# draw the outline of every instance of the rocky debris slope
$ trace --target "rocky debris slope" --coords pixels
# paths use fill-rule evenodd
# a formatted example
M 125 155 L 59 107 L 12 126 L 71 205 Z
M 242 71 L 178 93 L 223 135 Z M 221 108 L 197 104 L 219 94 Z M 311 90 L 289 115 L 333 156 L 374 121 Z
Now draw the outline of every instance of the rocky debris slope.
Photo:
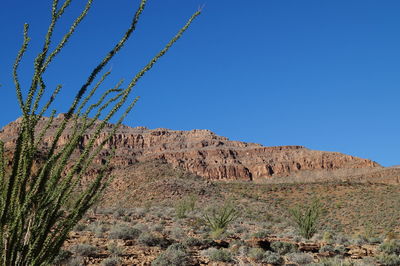
M 135 127 L 121 126 L 114 137 L 104 147 L 103 157 L 111 148 L 116 148 L 116 155 L 111 164 L 116 168 L 123 168 L 138 162 L 143 162 L 153 160 L 162 160 L 176 168 L 180 168 L 208 179 L 219 180 L 260 180 L 277 176 L 289 176 L 303 171 L 322 170 L 331 171 L 339 169 L 350 169 L 381 168 L 377 163 L 370 160 L 355 157 L 336 152 L 317 151 L 308 149 L 302 146 L 288 146 L 266 147 L 258 144 L 236 141 L 232 141 L 225 137 L 219 136 L 208 130 L 177 131 L 160 128 L 156 129 L 149 129 L 142 127 Z M 20 118 L 3 128 L 0 132 L 0 139 L 6 142 L 6 147 L 11 148 L 16 139 Z M 63 115 L 59 115 L 45 137 L 43 145 L 45 147 L 51 143 L 55 131 L 63 119 Z M 59 141 L 59 145 L 63 145 L 69 141 L 71 133 L 71 126 L 69 126 Z M 101 143 L 112 129 L 112 125 L 108 124 L 96 143 Z M 87 132 L 80 144 L 81 149 L 87 144 L 93 132 Z M 39 122 L 38 130 L 43 127 L 48 118 L 43 117 Z M 101 162 L 101 157 L 97 160 Z

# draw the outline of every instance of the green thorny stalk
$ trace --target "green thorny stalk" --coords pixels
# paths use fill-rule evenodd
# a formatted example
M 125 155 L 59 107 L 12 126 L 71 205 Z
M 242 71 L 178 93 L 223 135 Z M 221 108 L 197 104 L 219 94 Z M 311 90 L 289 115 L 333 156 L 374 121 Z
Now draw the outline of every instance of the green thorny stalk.
M 88 106 L 88 102 L 92 99 L 110 73 L 104 73 L 96 84 L 92 84 L 110 61 L 124 45 L 134 31 L 146 4 L 146 0 L 141 0 L 129 27 L 122 37 L 93 70 L 77 93 L 61 123 L 52 137 L 50 145 L 45 151 L 41 150 L 41 163 L 36 163 L 42 141 L 48 130 L 53 124 L 56 111 L 52 111 L 40 132 L 36 132 L 36 127 L 43 114 L 48 110 L 61 89 L 60 84 L 50 93 L 51 97 L 42 103 L 47 88 L 43 76 L 52 61 L 64 47 L 80 23 L 86 16 L 92 5 L 92 0 L 88 0 L 82 12 L 76 18 L 59 43 L 51 50 L 52 36 L 57 23 L 71 3 L 71 0 L 65 0 L 61 5 L 58 0 L 53 0 L 51 11 L 51 19 L 41 52 L 37 56 L 34 61 L 34 70 L 30 86 L 24 99 L 18 75 L 18 67 L 29 45 L 28 24 L 24 24 L 23 41 L 13 67 L 13 74 L 16 93 L 22 116 L 19 132 L 10 162 L 6 162 L 4 143 L 0 141 L 0 231 L 1 265 L 47 265 L 51 263 L 60 250 L 70 231 L 96 201 L 112 179 L 107 173 L 109 159 L 114 153 L 112 152 L 99 171 L 94 181 L 85 187 L 77 187 L 96 156 L 101 152 L 104 145 L 111 140 L 120 125 L 137 101 L 128 102 L 132 89 L 140 79 L 169 49 L 182 35 L 201 11 L 195 12 L 187 22 L 156 56 L 136 74 L 125 88 L 121 88 L 122 80 L 114 87 L 103 91 L 100 97 Z M 90 129 L 91 133 L 77 160 L 71 165 L 71 157 Z M 70 125 L 73 130 L 68 143 L 61 147 L 57 145 L 64 131 Z M 102 131 L 119 110 L 123 111 L 111 131 Z M 92 111 L 96 113 L 91 120 L 87 118 Z M 94 123 L 101 115 L 105 117 L 102 121 Z M 38 165 L 38 169 L 33 171 L 33 164 Z M 96 141 L 102 135 L 102 142 Z M 80 195 L 72 197 L 78 191 Z
M 318 199 L 314 199 L 311 204 L 303 207 L 298 205 L 295 208 L 289 209 L 289 212 L 292 217 L 293 221 L 295 222 L 302 237 L 309 239 L 317 232 L 318 226 L 320 221 L 319 220 L 324 211 L 323 207 Z

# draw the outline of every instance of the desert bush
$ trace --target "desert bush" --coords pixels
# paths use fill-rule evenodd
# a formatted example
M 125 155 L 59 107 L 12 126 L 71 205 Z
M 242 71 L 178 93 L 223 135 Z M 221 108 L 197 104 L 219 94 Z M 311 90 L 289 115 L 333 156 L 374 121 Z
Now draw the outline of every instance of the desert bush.
M 97 214 L 108 215 L 112 215 L 114 213 L 114 209 L 109 208 L 105 208 L 97 207 L 95 209 L 95 213 Z
M 96 237 L 103 237 L 104 233 L 108 231 L 110 229 L 106 225 L 99 221 L 98 221 L 91 224 L 87 227 L 87 231 L 88 230 L 94 233 Z
M 131 212 L 131 217 L 134 219 L 138 219 L 142 218 L 146 215 L 147 211 L 145 208 L 139 207 L 138 208 L 134 208 Z
M 87 225 L 81 223 L 77 223 L 79 224 L 76 224 L 73 230 L 78 232 L 83 231 L 87 229 Z
M 347 253 L 349 249 L 342 245 L 338 245 L 337 247 L 336 245 L 334 249 L 337 254 L 343 255 Z
M 238 224 L 234 224 L 233 227 L 233 232 L 237 234 L 247 233 L 248 232 L 248 228 L 245 227 L 245 226 Z
M 334 242 L 341 245 L 349 245 L 350 243 L 350 242 L 349 238 L 341 234 L 339 234 L 334 236 Z
M 113 153 L 106 159 L 106 163 L 99 168 L 97 177 L 86 185 L 82 185 L 81 180 L 105 145 L 114 136 L 116 131 L 137 101 L 130 99 L 132 90 L 140 80 L 183 34 L 200 12 L 196 12 L 160 52 L 149 61 L 129 82 L 124 89 L 121 81 L 116 86 L 102 92 L 98 89 L 103 85 L 110 72 L 102 73 L 110 61 L 121 49 L 134 31 L 147 1 L 141 0 L 128 28 L 119 40 L 99 62 L 90 73 L 76 93 L 64 116 L 52 135 L 47 150 L 40 149 L 44 138 L 54 124 L 55 110 L 52 111 L 43 128 L 38 132 L 37 127 L 40 120 L 48 111 L 63 86 L 58 84 L 54 89 L 48 85 L 46 72 L 68 42 L 80 24 L 84 20 L 92 6 L 92 0 L 87 0 L 83 9 L 72 21 L 65 34 L 58 34 L 54 30 L 65 27 L 58 27 L 59 22 L 73 1 L 67 0 L 63 1 L 53 0 L 50 9 L 51 19 L 41 48 L 33 63 L 33 71 L 23 72 L 32 76 L 23 78 L 24 84 L 20 84 L 19 68 L 30 41 L 28 23 L 23 26 L 23 41 L 13 66 L 13 77 L 17 99 L 22 115 L 18 133 L 10 163 L 10 171 L 5 169 L 4 143 L 0 140 L 0 265 L 47 265 L 52 263 L 66 240 L 69 233 L 84 215 L 96 202 L 113 177 L 107 173 L 109 160 Z M 76 161 L 71 160 L 73 154 L 79 148 L 82 138 L 87 134 L 89 129 L 92 133 L 85 146 L 80 152 Z M 72 129 L 69 140 L 64 146 L 59 147 L 59 140 L 69 125 Z M 98 140 L 111 118 L 116 118 L 116 123 L 100 142 Z M 39 151 L 41 156 L 41 162 L 37 162 Z M 54 36 L 60 37 L 60 41 L 54 40 Z M 22 87 L 28 82 L 27 89 Z M 93 119 L 89 119 L 89 115 L 93 115 Z M 93 95 L 100 95 L 97 99 Z M 102 120 L 96 123 L 101 116 Z
M 376 263 L 376 259 L 373 257 L 364 257 L 363 259 L 355 263 L 355 266 L 374 266 L 378 263 Z
M 233 255 L 240 255 L 239 250 L 242 246 L 246 246 L 246 242 L 240 239 L 237 239 L 230 242 L 229 246 L 230 250 Z
M 154 224 L 151 228 L 152 231 L 158 232 L 162 232 L 164 228 L 164 226 L 160 223 L 156 223 L 158 224 Z
M 378 261 L 381 265 L 388 266 L 396 266 L 400 265 L 400 258 L 398 255 L 391 253 L 393 254 L 382 253 L 376 257 L 377 263 Z
M 142 232 L 149 231 L 149 227 L 145 224 L 139 223 L 136 224 L 131 227 L 134 229 L 136 229 Z
M 214 234 L 218 235 L 222 234 L 226 230 L 230 223 L 232 223 L 239 215 L 238 211 L 229 203 L 225 203 L 224 205 L 218 208 L 214 208 L 208 213 L 204 214 L 204 221 Z
M 288 253 L 292 253 L 297 251 L 297 246 L 294 244 L 286 242 L 276 241 L 271 244 L 271 249 L 275 252 L 280 253 L 278 254 L 284 255 Z
M 292 218 L 296 224 L 298 228 L 301 235 L 307 239 L 310 239 L 317 231 L 319 220 L 323 210 L 321 204 L 318 200 L 314 200 L 309 206 L 304 206 L 302 207 L 298 205 L 295 208 L 289 209 L 289 214 L 290 212 Z
M 176 243 L 178 244 L 173 244 L 168 247 L 167 250 L 160 254 L 152 263 L 153 266 L 168 266 L 172 265 L 181 266 L 188 265 L 189 261 L 189 254 L 186 249 L 182 244 Z
M 98 251 L 98 248 L 92 245 L 88 244 L 78 244 L 74 246 L 72 246 L 70 250 L 74 253 L 81 256 L 91 256 L 95 255 Z
M 189 237 L 185 239 L 184 238 L 183 244 L 188 247 L 201 246 L 206 244 L 210 241 L 206 240 L 205 240 L 193 237 Z
M 208 256 L 211 261 L 220 262 L 232 262 L 233 260 L 233 259 L 232 255 L 229 250 L 223 248 L 219 249 L 211 248 L 207 250 Z
M 328 252 L 332 254 L 338 254 L 343 255 L 348 251 L 345 246 L 339 245 L 340 246 L 324 245 L 326 246 L 322 246 L 319 250 L 320 253 Z
M 283 259 L 280 255 L 280 254 L 270 251 L 266 251 L 260 248 L 250 248 L 252 249 L 248 250 L 248 256 L 257 262 L 272 264 L 276 265 L 280 265 L 283 261 Z
M 113 213 L 114 218 L 118 219 L 125 216 L 126 212 L 125 209 L 121 208 L 116 208 Z
M 334 247 L 331 245 L 324 245 L 326 246 L 322 246 L 319 250 L 320 253 L 328 252 L 331 253 L 335 253 L 335 247 Z
M 132 221 L 132 218 L 129 216 L 123 216 L 121 220 L 125 222 L 127 222 L 127 223 Z
M 368 243 L 373 244 L 378 244 L 382 243 L 383 239 L 382 241 L 382 238 L 378 237 L 372 237 L 368 238 Z
M 111 258 L 106 258 L 106 259 L 102 261 L 101 265 L 104 266 L 115 266 L 120 265 L 121 261 L 121 259 L 117 257 L 109 257 Z
M 262 231 L 258 231 L 251 235 L 254 237 L 259 238 L 266 238 L 269 234 L 270 236 L 271 232 L 267 230 L 260 230 Z
M 78 257 L 71 258 L 66 264 L 66 266 L 80 266 L 85 265 L 84 263 L 84 259 L 82 257 L 78 256 Z
M 245 245 L 241 245 L 237 250 L 236 254 L 239 256 L 246 257 L 249 255 L 250 248 L 249 247 Z
M 371 244 L 377 244 L 382 243 L 382 239 L 379 237 L 368 237 L 364 234 L 360 234 L 362 235 L 357 235 L 357 236 L 354 240 L 353 238 L 353 243 L 358 245 Z
M 332 244 L 334 240 L 334 238 L 332 232 L 324 232 L 322 236 L 322 240 L 325 242 L 329 244 Z
M 115 256 L 119 256 L 123 254 L 124 250 L 122 247 L 117 245 L 116 243 L 112 242 L 107 245 L 107 249 L 111 254 Z
M 361 263 L 363 262 L 356 263 L 351 260 L 341 259 L 343 258 L 338 257 L 335 257 L 331 258 L 324 258 L 322 259 L 317 263 L 308 264 L 311 266 L 338 266 L 338 265 L 342 266 L 346 266 L 365 265 Z M 377 264 L 373 264 L 371 265 L 375 265 Z
M 370 222 L 368 221 L 366 222 L 365 222 L 364 226 L 363 235 L 366 239 L 375 238 L 377 233 L 376 234 L 376 229 L 374 225 Z
M 59 253 L 55 258 L 53 262 L 55 266 L 56 265 L 65 265 L 71 257 L 73 253 L 67 250 L 61 249 Z
M 380 245 L 379 246 L 379 250 L 387 254 L 393 254 L 400 255 L 400 241 L 394 240 L 388 240 L 390 241 L 386 241 Z
M 358 235 L 356 238 L 352 239 L 352 241 L 351 242 L 356 245 L 363 245 L 368 244 L 368 239 L 363 235 Z
M 195 207 L 197 201 L 197 197 L 193 195 L 186 197 L 181 200 L 175 205 L 175 209 L 176 217 L 180 219 L 185 218 L 187 213 L 187 212 L 192 211 L 196 208 Z
M 109 238 L 112 239 L 124 239 L 122 240 L 134 239 L 138 237 L 141 233 L 141 231 L 135 228 L 127 226 L 128 225 L 118 224 L 111 227 L 109 234 Z
M 266 251 L 260 248 L 250 248 L 252 249 L 248 250 L 248 256 L 258 262 L 261 262 L 263 258 L 265 252 Z
M 291 253 L 286 255 L 289 261 L 296 263 L 300 265 L 307 265 L 313 262 L 313 257 L 310 255 L 306 253 Z
M 181 239 L 186 236 L 186 234 L 184 230 L 182 228 L 178 227 L 173 227 L 170 232 L 170 236 L 175 239 Z
M 159 245 L 159 246 L 163 244 L 163 239 L 160 238 L 156 236 L 152 233 L 148 232 L 142 232 L 137 239 L 139 243 L 148 246 L 155 246 Z
M 261 262 L 264 263 L 276 265 L 281 265 L 283 262 L 283 258 L 277 253 L 270 251 L 266 251 L 264 254 L 262 259 Z

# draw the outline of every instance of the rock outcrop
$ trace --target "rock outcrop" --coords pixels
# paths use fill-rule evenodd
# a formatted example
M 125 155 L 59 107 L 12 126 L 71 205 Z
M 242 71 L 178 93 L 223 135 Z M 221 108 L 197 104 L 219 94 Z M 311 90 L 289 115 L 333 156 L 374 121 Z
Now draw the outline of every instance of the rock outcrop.
M 354 157 L 336 152 L 314 151 L 301 146 L 289 146 L 267 147 L 258 144 L 235 141 L 219 136 L 208 130 L 175 131 L 161 128 L 155 129 L 149 129 L 142 127 L 133 128 L 126 126 L 121 126 L 115 135 L 105 144 L 103 155 L 112 148 L 116 148 L 116 155 L 112 162 L 113 166 L 119 168 L 128 166 L 135 163 L 158 159 L 164 160 L 174 167 L 179 167 L 190 172 L 208 179 L 219 180 L 258 180 L 278 176 L 288 176 L 302 171 L 319 170 L 329 171 L 338 169 L 379 168 L 378 164 L 370 160 Z M 6 147 L 11 148 L 15 142 L 20 121 L 18 120 L 4 127 L 0 132 L 0 139 L 6 142 Z M 45 137 L 43 147 L 48 146 L 53 139 L 54 132 L 58 127 L 63 117 L 59 115 Z M 60 146 L 69 141 L 72 127 L 68 127 L 59 141 Z M 99 144 L 104 140 L 113 127 L 110 123 L 95 143 Z M 92 132 L 88 132 L 81 141 L 80 148 L 84 147 L 91 137 Z M 37 128 L 43 127 L 48 118 L 42 118 Z M 99 156 L 98 160 L 103 159 Z

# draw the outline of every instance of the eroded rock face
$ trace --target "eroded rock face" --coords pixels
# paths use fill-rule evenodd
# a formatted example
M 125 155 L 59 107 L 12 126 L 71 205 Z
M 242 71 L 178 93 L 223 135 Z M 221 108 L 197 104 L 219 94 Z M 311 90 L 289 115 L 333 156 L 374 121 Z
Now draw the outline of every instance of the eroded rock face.
M 229 180 L 257 180 L 277 176 L 286 176 L 305 170 L 333 170 L 346 168 L 350 169 L 374 167 L 381 167 L 376 163 L 370 160 L 355 157 L 335 152 L 328 152 L 311 150 L 301 146 L 289 146 L 267 147 L 258 144 L 235 141 L 219 136 L 208 130 L 177 131 L 160 128 L 151 130 L 143 127 L 132 128 L 127 126 L 123 126 L 118 129 L 117 134 L 108 141 L 104 148 L 103 157 L 111 148 L 116 148 L 116 155 L 112 162 L 113 167 L 124 167 L 134 163 L 157 159 L 162 159 L 175 167 L 179 167 L 208 179 Z M 18 131 L 19 119 L 4 127 L 0 133 L 0 139 L 6 142 L 6 147 L 11 148 L 15 142 Z M 49 146 L 53 138 L 54 133 L 61 121 L 63 116 L 59 116 L 44 138 L 44 147 Z M 71 127 L 67 127 L 67 129 L 60 139 L 58 144 L 62 145 L 68 142 L 71 136 Z M 113 126 L 109 123 L 101 135 L 96 141 L 96 145 L 100 144 L 107 136 Z M 80 142 L 81 150 L 89 141 L 93 132 L 88 132 Z M 42 128 L 48 118 L 42 118 L 37 128 Z M 99 162 L 104 158 L 100 157 L 96 159 Z

